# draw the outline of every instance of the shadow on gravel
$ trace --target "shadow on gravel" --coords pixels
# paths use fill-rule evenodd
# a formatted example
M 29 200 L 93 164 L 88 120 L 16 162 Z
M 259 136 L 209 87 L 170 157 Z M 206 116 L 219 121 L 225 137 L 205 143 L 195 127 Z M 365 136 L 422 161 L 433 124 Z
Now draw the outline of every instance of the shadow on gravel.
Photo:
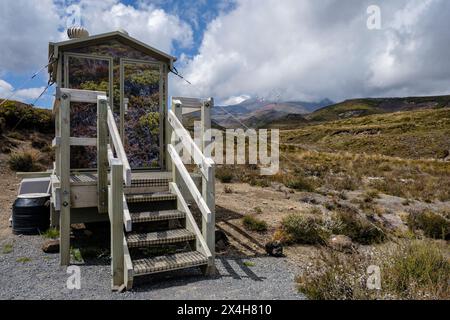
M 153 275 L 146 276 L 135 278 L 133 292 L 143 292 L 151 290 L 168 288 L 180 286 L 185 286 L 196 282 L 200 283 L 204 281 L 219 281 L 225 278 L 231 278 L 234 280 L 243 280 L 248 279 L 259 282 L 263 281 L 267 278 L 265 277 L 258 276 L 247 264 L 242 258 L 222 257 L 218 257 L 216 260 L 216 265 L 218 269 L 218 274 L 211 276 L 205 276 L 200 272 L 199 268 L 194 268 Z

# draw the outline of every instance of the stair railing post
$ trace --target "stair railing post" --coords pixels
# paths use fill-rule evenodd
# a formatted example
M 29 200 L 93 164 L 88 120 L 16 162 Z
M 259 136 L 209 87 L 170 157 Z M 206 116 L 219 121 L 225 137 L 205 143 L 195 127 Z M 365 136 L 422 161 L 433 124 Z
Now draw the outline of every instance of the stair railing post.
M 209 167 L 207 177 L 202 176 L 202 196 L 211 212 L 211 218 L 209 222 L 202 218 L 202 233 L 212 255 L 212 259 L 209 263 L 207 273 L 214 273 L 215 243 L 215 169 L 214 164 L 211 158 L 211 151 L 210 144 L 212 143 L 211 138 L 211 110 L 214 104 L 213 97 L 204 102 L 201 108 L 201 125 L 202 151 L 206 158 L 210 159 L 211 166 Z
M 123 240 L 124 238 L 123 223 L 123 164 L 117 159 L 113 159 L 111 162 L 111 185 L 109 189 L 109 195 L 108 199 L 111 230 L 111 256 L 112 286 L 113 290 L 118 290 L 124 283 L 124 257 Z
M 61 102 L 59 114 L 59 120 L 61 127 L 59 128 L 61 136 L 61 143 L 59 147 L 60 156 L 59 159 L 60 163 L 59 166 L 60 172 L 61 194 L 60 225 L 60 263 L 62 266 L 66 266 L 70 264 L 70 238 L 71 214 L 70 177 L 70 106 L 71 96 L 67 93 L 62 93 L 61 97 Z
M 178 120 L 182 123 L 182 106 L 178 101 L 177 103 L 173 103 L 172 106 L 173 112 Z M 172 162 L 172 182 L 176 183 L 178 186 L 181 181 L 178 176 L 176 165 Z M 180 139 L 174 130 L 171 130 L 171 144 L 175 147 L 179 140 Z
M 107 151 L 108 137 L 107 133 L 108 129 L 107 120 L 107 107 L 108 101 L 106 96 L 98 96 L 97 101 L 97 167 L 98 181 L 97 185 L 98 205 L 98 209 L 99 213 L 108 213 L 108 166 Z

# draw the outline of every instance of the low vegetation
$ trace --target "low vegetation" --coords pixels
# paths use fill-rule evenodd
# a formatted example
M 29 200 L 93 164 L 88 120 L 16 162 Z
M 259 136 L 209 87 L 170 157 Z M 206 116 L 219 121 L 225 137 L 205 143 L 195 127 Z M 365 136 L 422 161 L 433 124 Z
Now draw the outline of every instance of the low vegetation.
M 442 214 L 433 212 L 428 210 L 421 211 L 413 210 L 409 215 L 407 221 L 409 227 L 413 232 L 422 231 L 425 236 L 436 239 L 443 239 L 450 240 L 450 220 Z
M 324 219 L 319 216 L 309 216 L 301 214 L 291 214 L 283 219 L 282 224 L 282 229 L 285 235 L 283 240 L 287 243 L 310 244 L 325 244 L 330 234 L 329 230 L 324 226 Z
M 17 258 L 16 261 L 16 262 L 21 263 L 28 263 L 32 261 L 32 259 L 28 257 L 19 257 L 21 258 Z
M 54 228 L 50 228 L 42 234 L 43 237 L 49 239 L 55 239 L 59 238 L 60 234 L 58 229 Z
M 243 225 L 247 230 L 251 231 L 262 232 L 267 231 L 268 226 L 266 222 L 251 215 L 246 215 L 242 220 Z
M 9 243 L 5 244 L 4 244 L 2 249 L 2 253 L 4 254 L 8 254 L 13 252 L 13 245 Z
M 27 172 L 38 171 L 43 168 L 40 163 L 42 156 L 40 152 L 36 150 L 32 149 L 18 149 L 13 151 L 9 157 L 8 162 L 9 166 L 13 171 L 22 172 Z
M 7 101 L 0 109 L 0 120 L 3 129 L 19 129 L 32 130 L 44 133 L 50 133 L 54 131 L 54 123 L 52 119 L 52 114 L 51 110 L 37 108 L 15 101 Z
M 223 183 L 230 183 L 233 179 L 233 171 L 228 167 L 222 166 L 224 167 L 218 167 L 216 170 L 216 178 L 220 180 Z
M 355 255 L 347 255 L 334 252 L 326 252 L 322 256 L 316 267 L 307 269 L 297 280 L 299 290 L 311 299 L 339 300 L 344 299 L 450 299 L 450 285 L 448 281 L 450 277 L 450 262 L 445 256 L 444 249 L 436 243 L 427 241 L 414 241 L 412 242 L 403 242 L 397 245 L 386 246 L 371 253 Z M 372 265 L 380 268 L 380 280 L 381 287 L 377 289 L 366 285 L 370 275 L 367 268 Z

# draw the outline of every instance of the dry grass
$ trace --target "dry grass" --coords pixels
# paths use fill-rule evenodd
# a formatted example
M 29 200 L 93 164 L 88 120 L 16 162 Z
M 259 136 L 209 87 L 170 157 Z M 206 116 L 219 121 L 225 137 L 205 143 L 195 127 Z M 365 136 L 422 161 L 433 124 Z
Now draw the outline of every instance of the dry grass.
M 266 222 L 253 216 L 249 215 L 246 215 L 242 220 L 243 225 L 247 230 L 251 231 L 262 232 L 267 231 L 268 226 Z
M 21 172 L 28 172 L 37 171 L 43 168 L 40 164 L 40 162 L 42 159 L 42 154 L 38 151 L 33 149 L 25 148 L 20 148 L 13 151 L 8 159 L 8 163 L 11 169 L 11 170 Z
M 448 278 L 450 278 L 450 264 L 441 246 L 433 242 L 423 241 L 413 241 L 377 249 L 371 254 L 347 255 L 330 252 L 324 253 L 314 268 L 310 268 L 301 276 L 297 280 L 299 291 L 303 292 L 309 299 L 324 300 L 361 299 L 449 299 L 450 295 Z M 381 273 L 381 290 L 369 290 L 366 285 L 368 277 L 367 268 L 371 265 L 379 266 Z
M 423 211 L 419 211 L 413 210 L 409 215 L 407 219 L 408 226 L 412 231 L 416 232 L 420 230 L 428 237 L 436 239 L 450 239 L 450 220 L 444 216 L 444 214 L 437 213 L 427 210 Z

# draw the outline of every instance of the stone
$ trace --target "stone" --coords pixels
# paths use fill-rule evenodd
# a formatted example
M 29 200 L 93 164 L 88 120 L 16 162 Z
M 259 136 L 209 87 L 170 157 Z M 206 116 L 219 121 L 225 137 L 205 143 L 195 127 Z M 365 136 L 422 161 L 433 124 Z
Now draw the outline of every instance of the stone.
M 216 251 L 225 251 L 229 245 L 229 241 L 224 231 L 220 230 L 216 230 L 215 233 L 215 239 L 216 247 Z
M 48 240 L 43 244 L 42 249 L 45 253 L 59 253 L 60 248 L 60 244 L 59 240 Z
M 348 236 L 342 235 L 332 235 L 329 240 L 328 243 L 329 247 L 333 249 L 334 250 L 342 252 L 350 253 L 354 251 L 355 247 L 352 241 Z
M 283 247 L 280 241 L 271 241 L 266 244 L 265 247 L 267 254 L 274 257 L 283 257 Z

